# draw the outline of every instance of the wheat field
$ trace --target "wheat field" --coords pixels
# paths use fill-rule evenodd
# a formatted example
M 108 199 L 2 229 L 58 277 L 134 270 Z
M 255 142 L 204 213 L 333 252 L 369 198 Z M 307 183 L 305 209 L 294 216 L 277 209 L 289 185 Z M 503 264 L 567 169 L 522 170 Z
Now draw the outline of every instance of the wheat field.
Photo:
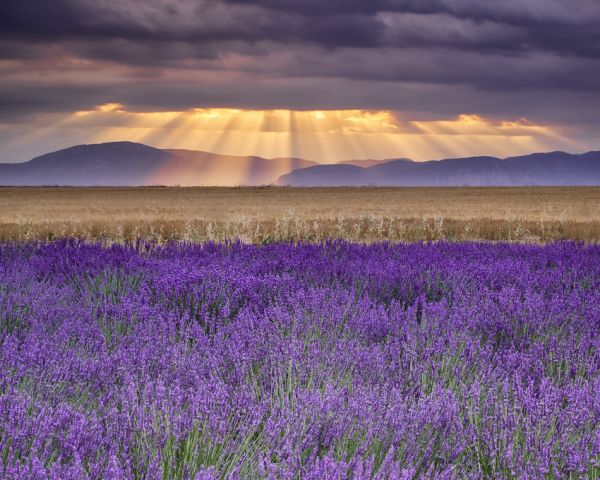
M 0 241 L 33 240 L 49 240 L 68 237 L 103 242 L 124 242 L 140 238 L 161 243 L 169 241 L 214 241 L 239 240 L 251 243 L 266 243 L 276 241 L 318 241 L 331 238 L 362 241 L 495 240 L 542 242 L 564 239 L 598 242 L 600 238 L 600 188 L 586 187 L 465 188 L 298 188 L 276 187 L 202 188 L 154 187 L 118 188 L 4 187 L 0 189 Z

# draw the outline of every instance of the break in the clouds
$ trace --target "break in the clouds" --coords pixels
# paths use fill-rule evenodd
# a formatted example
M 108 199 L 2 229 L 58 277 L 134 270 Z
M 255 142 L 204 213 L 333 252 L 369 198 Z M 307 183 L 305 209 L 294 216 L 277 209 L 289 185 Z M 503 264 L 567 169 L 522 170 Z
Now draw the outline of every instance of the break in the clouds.
M 530 122 L 566 131 L 579 144 L 600 147 L 596 126 L 600 121 L 600 4 L 597 0 L 510 0 L 486 3 L 480 0 L 194 0 L 119 0 L 33 0 L 0 3 L 0 135 L 5 138 L 39 124 L 43 115 L 67 115 L 77 111 L 93 110 L 98 105 L 117 103 L 130 112 L 188 111 L 194 108 L 240 108 L 254 111 L 275 109 L 391 111 L 410 122 L 450 121 L 467 112 L 499 122 L 527 118 Z M 31 146 L 31 152 L 44 149 L 41 144 Z
M 216 154 L 245 156 L 254 155 L 270 158 L 279 157 L 299 157 L 325 163 L 356 159 L 378 159 L 404 157 L 420 160 L 487 154 L 503 157 L 539 151 L 559 150 L 580 151 L 589 149 L 560 128 L 535 124 L 522 119 L 517 121 L 495 121 L 475 115 L 463 115 L 447 120 L 411 120 L 391 111 L 379 110 L 260 110 L 217 108 L 198 108 L 180 111 L 145 112 L 129 111 L 119 103 L 111 103 L 68 114 L 57 113 L 40 115 L 19 131 L 16 126 L 4 131 L 0 130 L 0 143 L 11 158 L 23 157 L 35 146 L 44 145 L 47 151 L 78 143 L 100 143 L 126 139 L 159 147 L 209 151 Z

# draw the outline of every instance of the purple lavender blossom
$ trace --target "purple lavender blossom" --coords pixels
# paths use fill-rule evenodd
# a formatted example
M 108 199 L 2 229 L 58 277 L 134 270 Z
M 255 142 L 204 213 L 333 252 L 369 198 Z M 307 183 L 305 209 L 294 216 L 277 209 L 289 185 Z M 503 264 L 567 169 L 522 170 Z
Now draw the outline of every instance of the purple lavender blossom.
M 0 246 L 0 479 L 327 479 L 600 478 L 600 246 L 564 242 L 542 246 L 480 243 L 390 244 L 361 245 L 348 243 L 247 245 L 138 244 L 108 248 L 69 240 L 44 244 L 5 244 Z

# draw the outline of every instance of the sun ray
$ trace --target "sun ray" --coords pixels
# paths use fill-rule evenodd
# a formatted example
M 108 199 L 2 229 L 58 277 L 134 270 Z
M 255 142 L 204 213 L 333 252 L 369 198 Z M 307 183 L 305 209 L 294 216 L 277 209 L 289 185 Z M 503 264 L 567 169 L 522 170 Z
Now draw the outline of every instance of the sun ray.
M 75 112 L 47 120 L 44 127 L 35 129 L 35 133 L 10 141 L 11 147 L 24 142 L 38 141 L 57 136 L 60 131 L 69 130 L 69 139 L 76 138 L 82 143 L 130 140 L 148 144 L 160 148 L 200 150 L 222 155 L 274 157 L 300 157 L 324 163 L 356 159 L 375 159 L 407 157 L 419 161 L 456 156 L 491 155 L 502 157 L 547 150 L 585 151 L 587 146 L 570 138 L 568 131 L 557 126 L 537 124 L 525 119 L 490 119 L 474 114 L 463 114 L 451 119 L 411 120 L 390 111 L 338 110 L 301 111 L 295 110 L 247 110 L 227 108 L 192 108 L 184 111 L 142 112 L 133 111 L 118 103 L 108 103 L 89 110 Z M 202 171 L 202 175 L 228 176 L 242 182 L 252 175 L 253 164 L 223 166 L 219 172 Z M 198 176 L 201 169 L 189 175 Z M 243 168 L 242 173 L 233 170 Z

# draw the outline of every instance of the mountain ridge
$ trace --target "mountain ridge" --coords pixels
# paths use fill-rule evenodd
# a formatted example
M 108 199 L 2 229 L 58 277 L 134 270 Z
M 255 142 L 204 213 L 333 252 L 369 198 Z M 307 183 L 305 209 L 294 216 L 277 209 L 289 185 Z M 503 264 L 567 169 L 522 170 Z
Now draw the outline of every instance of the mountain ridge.
M 271 159 L 255 156 L 244 156 L 222 155 L 202 151 L 182 149 L 160 149 L 134 142 L 124 141 L 93 144 L 82 144 L 51 152 L 21 163 L 0 163 L 0 185 L 40 186 L 45 185 L 80 186 L 200 185 L 204 186 L 215 185 L 273 184 L 282 175 L 298 168 L 313 166 L 317 163 L 306 159 L 280 157 Z
M 296 157 L 279 157 L 268 159 L 257 156 L 234 156 L 187 149 L 159 149 L 132 141 L 77 145 L 45 154 L 22 163 L 0 163 L 0 186 L 34 186 L 49 185 L 72 186 L 131 186 L 152 185 L 213 186 L 263 185 L 318 186 L 515 186 L 540 185 L 600 185 L 600 151 L 572 154 L 563 151 L 541 152 L 504 158 L 488 156 L 461 157 L 420 162 L 405 158 L 350 160 L 324 164 Z
M 409 161 L 405 159 L 391 160 L 381 164 L 353 171 L 350 179 L 347 173 L 337 169 L 332 165 L 326 169 L 321 165 L 299 169 L 283 176 L 278 181 L 278 185 L 301 186 L 487 186 L 568 186 L 572 185 L 593 186 L 600 185 L 600 151 L 592 151 L 580 154 L 574 154 L 558 151 L 501 158 L 488 156 L 480 156 L 416 162 Z M 339 174 L 346 173 L 344 182 L 339 182 Z

